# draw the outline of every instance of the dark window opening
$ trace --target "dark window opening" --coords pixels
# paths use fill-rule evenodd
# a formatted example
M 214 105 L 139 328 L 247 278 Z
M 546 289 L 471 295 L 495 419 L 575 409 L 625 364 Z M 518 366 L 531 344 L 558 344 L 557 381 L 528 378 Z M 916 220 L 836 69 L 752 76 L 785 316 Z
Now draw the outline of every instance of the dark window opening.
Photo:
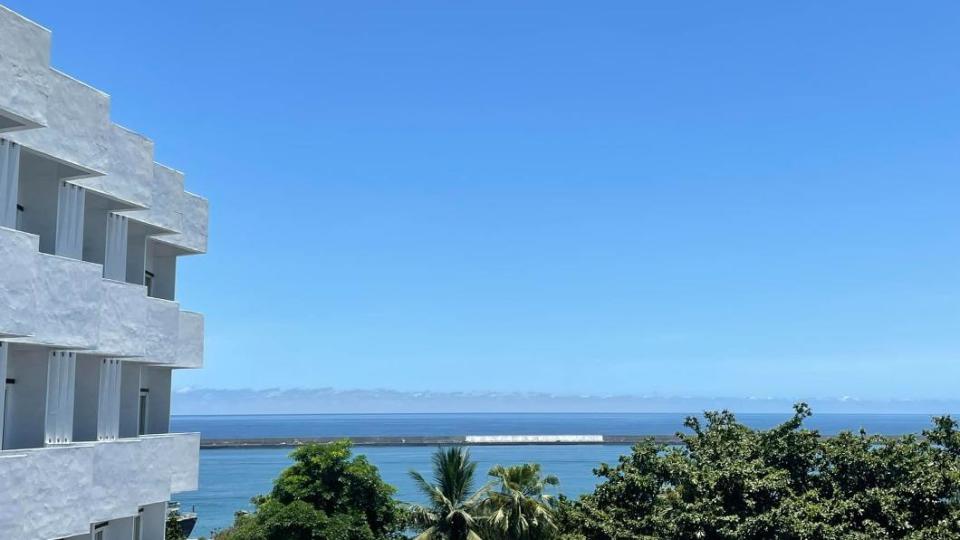
M 154 274 L 149 271 L 145 271 L 145 275 L 144 284 L 147 288 L 147 296 L 153 296 L 153 282 Z

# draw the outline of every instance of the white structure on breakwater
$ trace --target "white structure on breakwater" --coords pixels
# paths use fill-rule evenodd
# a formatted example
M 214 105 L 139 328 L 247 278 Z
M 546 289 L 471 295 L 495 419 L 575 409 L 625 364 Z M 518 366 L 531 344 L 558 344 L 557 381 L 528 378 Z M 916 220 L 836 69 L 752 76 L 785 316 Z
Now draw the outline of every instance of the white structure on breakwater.
M 183 174 L 153 162 L 153 142 L 109 121 L 110 97 L 50 67 L 50 31 L 0 6 L 0 383 L 0 527 L 1 539 L 163 540 L 166 507 L 172 493 L 197 489 L 199 434 L 169 434 L 171 376 L 173 369 L 201 367 L 203 359 L 203 317 L 180 309 L 175 296 L 177 257 L 206 252 L 208 209 L 206 200 L 183 190 Z
M 464 442 L 468 444 L 597 444 L 605 442 L 603 435 L 467 435 Z

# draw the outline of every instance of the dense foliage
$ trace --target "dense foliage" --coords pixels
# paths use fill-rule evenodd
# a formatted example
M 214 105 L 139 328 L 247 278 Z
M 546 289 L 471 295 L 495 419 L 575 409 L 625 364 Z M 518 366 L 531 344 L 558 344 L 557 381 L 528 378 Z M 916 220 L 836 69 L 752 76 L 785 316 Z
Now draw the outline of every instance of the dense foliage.
M 313 444 L 300 447 L 292 453 L 294 463 L 282 472 L 275 482 L 272 492 L 268 495 L 255 498 L 256 511 L 248 515 L 238 515 L 233 527 L 216 535 L 217 540 L 377 540 L 399 538 L 404 527 L 404 515 L 401 507 L 393 498 L 394 488 L 383 482 L 376 468 L 362 456 L 352 457 L 349 441 L 340 441 L 332 444 Z
M 680 445 L 668 446 L 649 441 L 638 444 L 615 465 L 602 464 L 595 472 L 601 481 L 593 492 L 575 500 L 554 498 L 546 492 L 557 485 L 555 477 L 542 475 L 538 465 L 496 466 L 488 472 L 490 482 L 476 488 L 476 465 L 465 448 L 440 449 L 434 456 L 432 481 L 412 472 L 428 504 L 409 508 L 410 525 L 419 540 L 624 540 L 628 539 L 787 540 L 960 539 L 960 428 L 950 417 L 937 418 L 924 436 L 879 437 L 860 432 L 828 437 L 802 427 L 811 410 L 801 403 L 790 420 L 768 431 L 752 430 L 726 411 L 705 413 L 705 421 L 692 417 L 684 423 L 691 432 L 680 435 Z M 294 452 L 295 463 L 278 478 L 271 494 L 257 499 L 256 513 L 238 517 L 234 528 L 216 537 L 220 540 L 376 540 L 401 537 L 406 528 L 402 507 L 392 500 L 393 489 L 381 481 L 375 468 L 361 457 L 351 459 L 348 442 L 304 447 Z
M 789 421 L 769 431 L 755 431 L 739 423 L 729 411 L 707 413 L 705 427 L 697 418 L 688 418 L 685 424 L 694 433 L 681 436 L 680 447 L 667 447 L 649 442 L 639 444 L 615 466 L 603 465 L 595 471 L 603 481 L 594 492 L 576 501 L 563 500 L 558 517 L 566 538 L 593 540 L 648 538 L 665 539 L 939 539 L 960 538 L 960 435 L 954 420 L 938 417 L 925 439 L 914 436 L 891 438 L 846 433 L 827 439 L 801 425 L 810 412 L 808 407 L 800 403 Z

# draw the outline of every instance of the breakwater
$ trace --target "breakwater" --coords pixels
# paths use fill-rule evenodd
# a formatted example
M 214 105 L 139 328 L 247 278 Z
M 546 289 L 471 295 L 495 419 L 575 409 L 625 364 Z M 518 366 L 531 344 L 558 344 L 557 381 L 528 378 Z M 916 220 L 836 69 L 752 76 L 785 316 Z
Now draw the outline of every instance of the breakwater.
M 201 448 L 207 449 L 228 448 L 265 448 L 294 447 L 311 443 L 328 443 L 343 439 L 350 439 L 355 446 L 432 446 L 455 445 L 493 446 L 502 445 L 555 445 L 612 444 L 617 445 L 630 444 L 650 439 L 662 444 L 675 444 L 680 441 L 676 436 L 653 435 L 453 435 L 449 436 L 400 436 L 304 437 L 201 439 Z

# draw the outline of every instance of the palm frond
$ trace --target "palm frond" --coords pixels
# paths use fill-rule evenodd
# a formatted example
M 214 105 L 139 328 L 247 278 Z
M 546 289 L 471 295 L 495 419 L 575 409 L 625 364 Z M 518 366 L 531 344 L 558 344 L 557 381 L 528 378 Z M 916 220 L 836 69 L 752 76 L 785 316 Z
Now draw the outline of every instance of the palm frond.
M 413 540 L 434 540 L 437 531 L 434 527 L 430 527 L 419 534 Z
M 490 486 L 484 485 L 479 491 L 473 492 L 475 470 L 477 464 L 471 460 L 467 450 L 460 447 L 439 448 L 432 457 L 433 471 L 433 483 L 429 482 L 418 472 L 410 470 L 410 475 L 420 491 L 424 493 L 430 503 L 427 507 L 411 507 L 411 522 L 424 531 L 416 538 L 420 540 L 465 540 L 469 538 L 481 539 L 477 531 L 483 524 L 483 500 Z

